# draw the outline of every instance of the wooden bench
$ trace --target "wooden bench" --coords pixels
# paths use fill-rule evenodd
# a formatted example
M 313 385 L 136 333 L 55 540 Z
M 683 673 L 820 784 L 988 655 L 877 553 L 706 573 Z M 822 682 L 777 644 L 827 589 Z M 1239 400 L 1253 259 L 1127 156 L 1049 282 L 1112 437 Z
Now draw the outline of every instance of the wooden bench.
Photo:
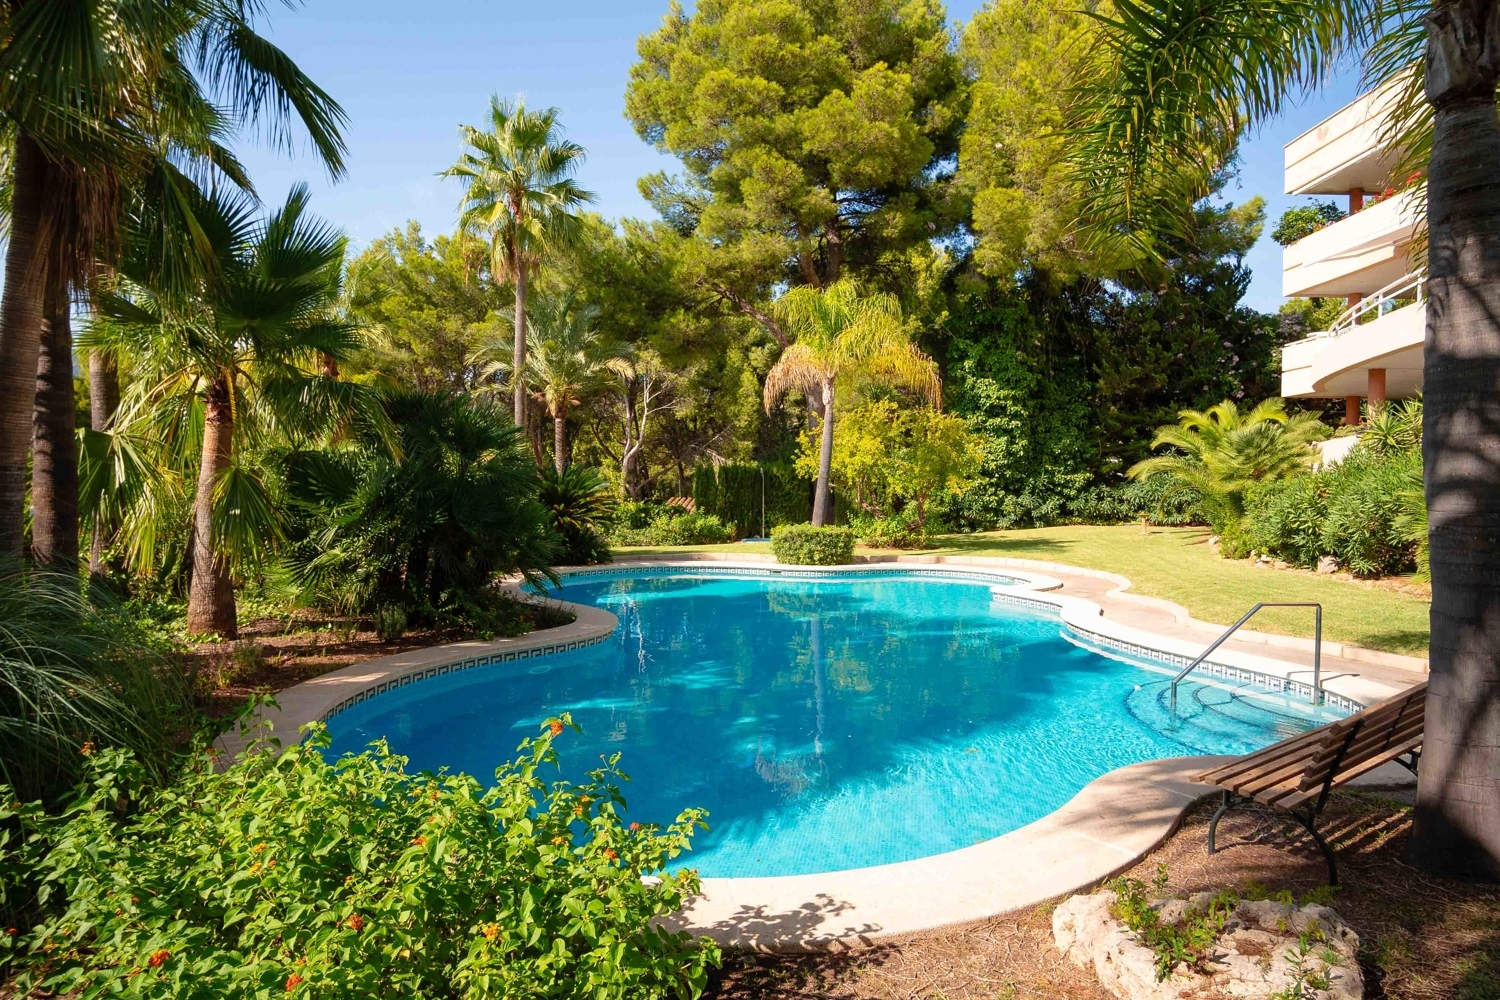
M 1423 683 L 1350 716 L 1241 757 L 1196 776 L 1196 781 L 1223 789 L 1223 801 L 1211 819 L 1208 834 L 1208 853 L 1215 853 L 1216 826 L 1226 811 L 1239 802 L 1256 801 L 1288 814 L 1309 832 L 1327 862 L 1331 886 L 1339 883 L 1333 852 L 1315 826 L 1332 790 L 1393 760 L 1416 773 L 1422 743 L 1427 682 Z

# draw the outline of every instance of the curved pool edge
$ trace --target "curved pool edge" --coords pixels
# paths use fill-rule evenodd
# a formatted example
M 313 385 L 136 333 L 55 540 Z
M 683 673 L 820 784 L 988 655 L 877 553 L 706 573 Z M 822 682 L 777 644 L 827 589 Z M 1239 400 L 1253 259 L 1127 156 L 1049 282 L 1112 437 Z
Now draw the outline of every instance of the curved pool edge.
M 790 876 L 703 879 L 701 893 L 661 925 L 711 938 L 725 947 L 761 951 L 824 951 L 866 947 L 885 939 L 969 923 L 1029 907 L 1084 889 L 1130 868 L 1174 833 L 1188 809 L 1215 789 L 1192 781 L 1192 776 L 1230 757 L 1202 756 L 1159 759 L 1120 767 L 1090 782 L 1062 807 L 1024 827 L 965 848 L 912 861 L 828 873 Z
M 666 923 L 739 949 L 802 951 L 861 946 L 886 938 L 967 923 L 1038 904 L 1092 885 L 1130 867 L 1174 833 L 1187 809 L 1212 790 L 1189 779 L 1221 757 L 1197 756 L 1146 761 L 1116 769 L 1092 781 L 1059 809 L 1020 829 L 962 849 L 907 862 L 809 875 L 703 879 L 703 892 Z M 364 661 L 288 688 L 259 716 L 283 736 L 390 689 L 456 670 L 564 651 L 605 641 L 619 623 L 605 608 L 548 599 L 576 615 L 574 623 L 509 639 L 452 643 Z M 838 567 L 797 568 L 841 575 L 873 570 L 939 568 L 946 573 L 963 573 L 965 568 L 1019 579 L 1017 585 L 991 587 L 997 598 L 1057 613 L 1068 632 L 1105 647 L 1172 660 L 1196 657 L 1203 644 L 1156 634 L 1108 618 L 1101 604 L 1054 592 L 1064 584 L 1014 559 L 975 557 L 902 559 L 897 556 Z M 1244 671 L 1256 681 L 1297 685 L 1308 667 L 1255 654 L 1223 649 L 1209 662 L 1227 672 Z M 685 553 L 676 558 L 620 560 L 613 568 L 767 569 L 776 565 L 769 557 L 697 558 Z M 1326 677 L 1324 689 L 1358 707 L 1394 694 L 1395 687 L 1356 675 Z M 225 736 L 218 745 L 230 754 L 244 748 L 241 737 Z M 599 567 L 563 567 L 558 575 L 585 574 Z M 1130 586 L 1125 578 L 1093 571 L 1086 574 Z M 519 594 L 519 580 L 506 585 Z

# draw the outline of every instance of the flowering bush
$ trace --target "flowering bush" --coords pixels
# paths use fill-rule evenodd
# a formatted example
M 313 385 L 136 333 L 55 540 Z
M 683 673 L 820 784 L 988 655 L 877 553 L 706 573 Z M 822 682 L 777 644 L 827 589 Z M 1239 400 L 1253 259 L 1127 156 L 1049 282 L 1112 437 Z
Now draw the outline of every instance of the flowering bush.
M 698 888 L 694 872 L 664 873 L 664 865 L 686 849 L 703 813 L 688 809 L 665 829 L 620 823 L 617 760 L 609 760 L 582 784 L 544 783 L 538 772 L 558 761 L 552 743 L 572 722 L 566 717 L 545 723 L 541 737 L 523 742 L 518 759 L 500 767 L 488 789 L 467 775 L 406 773 L 406 761 L 382 745 L 326 763 L 326 731 L 280 753 L 264 744 L 220 772 L 206 757 L 168 789 L 149 790 L 127 752 L 102 752 L 91 758 L 78 802 L 60 817 L 6 805 L 0 815 L 0 873 L 10 920 L 24 928 L 0 935 L 0 977 L 15 976 L 22 996 L 31 988 L 81 997 L 406 997 L 690 998 L 701 993 L 718 948 L 652 925 Z

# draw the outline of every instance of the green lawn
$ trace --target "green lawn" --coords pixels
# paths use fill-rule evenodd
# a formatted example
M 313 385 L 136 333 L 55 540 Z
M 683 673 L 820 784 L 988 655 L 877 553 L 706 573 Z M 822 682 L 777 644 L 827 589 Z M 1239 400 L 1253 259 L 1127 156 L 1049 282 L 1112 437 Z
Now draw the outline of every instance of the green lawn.
M 1248 561 L 1223 560 L 1203 546 L 1206 530 L 1154 528 L 1145 536 L 1138 525 L 1077 526 L 940 536 L 929 553 L 1000 556 L 1041 560 L 1115 572 L 1132 579 L 1136 593 L 1163 598 L 1185 606 L 1197 619 L 1229 625 L 1258 600 L 1314 600 L 1323 604 L 1325 638 L 1374 649 L 1425 656 L 1429 636 L 1428 600 L 1363 584 L 1307 574 L 1254 568 Z M 1258 630 L 1311 637 L 1311 612 L 1303 610 L 1266 609 L 1251 624 Z M 770 546 L 760 543 L 672 548 L 625 548 L 619 555 L 698 551 L 768 552 Z

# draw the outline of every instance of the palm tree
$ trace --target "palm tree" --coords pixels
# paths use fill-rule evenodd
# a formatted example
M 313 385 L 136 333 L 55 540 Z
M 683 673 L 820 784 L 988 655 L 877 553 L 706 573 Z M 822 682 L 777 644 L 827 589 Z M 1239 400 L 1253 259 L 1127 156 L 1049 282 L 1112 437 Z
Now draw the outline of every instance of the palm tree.
M 227 166 L 235 162 L 221 142 L 237 120 L 265 127 L 275 142 L 288 142 L 287 121 L 300 118 L 324 162 L 336 173 L 342 169 L 341 110 L 282 53 L 254 31 L 250 19 L 257 7 L 228 0 L 199 0 L 143 5 L 114 0 L 82 5 L 33 2 L 12 5 L 0 49 L 0 119 L 13 136 L 12 205 L 4 293 L 0 305 L 0 557 L 16 557 L 22 544 L 27 455 L 31 442 L 43 331 L 58 342 L 47 347 L 51 358 L 71 357 L 69 331 L 54 306 L 78 288 L 114 242 L 121 191 L 151 168 L 164 134 L 177 136 L 178 149 Z M 56 362 L 48 362 L 42 384 L 62 386 L 45 399 L 41 418 L 55 438 L 64 428 L 49 423 L 71 413 L 60 393 L 71 394 L 71 377 L 64 386 Z M 54 465 L 45 464 L 43 494 L 67 503 L 69 486 L 49 483 Z M 50 545 L 67 532 L 49 507 L 42 515 Z M 65 480 L 73 454 L 64 442 L 55 453 Z
M 911 389 L 937 404 L 941 392 L 936 364 L 909 341 L 902 328 L 900 307 L 893 295 L 863 293 L 852 280 L 843 279 L 820 290 L 807 286 L 791 289 L 775 303 L 781 327 L 794 339 L 768 373 L 764 389 L 764 406 L 768 412 L 789 392 L 811 393 L 821 402 L 822 412 L 819 468 L 812 523 L 817 526 L 827 525 L 833 513 L 830 483 L 836 381 L 842 376 L 866 375 L 882 382 Z
M 147 286 L 132 259 L 122 265 L 122 294 L 99 295 L 100 320 L 85 342 L 91 348 L 107 347 L 132 358 L 134 381 L 122 405 L 118 432 L 123 441 L 147 442 L 159 449 L 160 465 L 191 473 L 192 452 L 196 451 L 196 489 L 193 495 L 188 630 L 197 634 L 236 635 L 236 613 L 231 574 L 236 565 L 253 565 L 277 538 L 279 524 L 262 474 L 239 453 L 275 435 L 296 443 L 359 421 L 389 433 L 377 399 L 368 388 L 341 380 L 325 363 L 346 360 L 358 345 L 355 328 L 335 316 L 346 240 L 307 212 L 308 191 L 300 186 L 263 222 L 256 222 L 244 200 L 221 197 L 204 208 L 205 236 L 215 249 L 216 272 L 194 295 L 183 297 Z M 161 509 L 150 488 L 138 491 L 146 507 Z
M 574 292 L 562 297 L 543 296 L 533 303 L 527 336 L 528 346 L 521 383 L 544 406 L 553 423 L 554 465 L 559 476 L 568 468 L 570 452 L 567 425 L 568 415 L 580 404 L 611 389 L 620 364 L 629 356 L 624 348 L 607 340 L 594 326 L 600 313 L 596 305 L 577 303 Z M 497 338 L 482 346 L 476 356 L 486 379 L 502 376 L 506 382 L 515 383 L 514 346 L 506 339 Z
M 1309 445 L 1330 433 L 1315 414 L 1303 413 L 1288 418 L 1282 399 L 1272 397 L 1242 413 L 1234 401 L 1221 402 L 1205 411 L 1187 410 L 1180 412 L 1178 422 L 1158 428 L 1152 443 L 1153 448 L 1171 447 L 1178 453 L 1148 458 L 1131 467 L 1126 474 L 1132 479 L 1145 479 L 1160 475 L 1172 480 L 1162 502 L 1187 494 L 1196 509 L 1221 533 L 1237 533 L 1244 516 L 1245 494 L 1254 483 L 1287 477 L 1309 469 L 1318 455 Z
M 1362 50 L 1370 82 L 1396 84 L 1401 95 L 1386 142 L 1404 161 L 1397 170 L 1425 169 L 1428 289 L 1424 359 L 1424 455 L 1432 585 L 1430 674 L 1422 765 L 1410 855 L 1423 868 L 1449 874 L 1500 878 L 1500 770 L 1495 763 L 1500 720 L 1500 450 L 1500 177 L 1500 119 L 1495 100 L 1500 64 L 1493 54 L 1496 2 L 1377 3 L 1372 0 L 1198 0 L 1115 0 L 1115 16 L 1103 15 L 1086 92 L 1075 110 L 1070 154 L 1093 194 L 1088 213 L 1093 234 L 1133 234 L 1136 245 L 1149 248 L 1163 202 L 1151 196 L 1159 180 L 1196 163 L 1215 169 L 1225 162 L 1242 130 L 1266 121 L 1318 82 L 1339 58 Z M 1185 219 L 1188 199 L 1178 198 L 1174 218 Z M 1201 174 L 1193 196 L 1206 191 Z
M 506 101 L 491 97 L 489 131 L 463 125 L 460 130 L 468 150 L 442 176 L 458 178 L 465 188 L 460 210 L 460 229 L 487 235 L 490 246 L 490 270 L 495 279 L 510 281 L 514 284 L 513 351 L 516 367 L 525 369 L 527 289 L 547 252 L 577 238 L 583 222 L 575 210 L 594 198 L 571 178 L 586 156 L 582 147 L 561 138 L 556 107 L 539 112 L 528 111 L 523 101 Z M 518 427 L 525 427 L 525 386 L 518 380 L 513 387 L 514 420 Z

